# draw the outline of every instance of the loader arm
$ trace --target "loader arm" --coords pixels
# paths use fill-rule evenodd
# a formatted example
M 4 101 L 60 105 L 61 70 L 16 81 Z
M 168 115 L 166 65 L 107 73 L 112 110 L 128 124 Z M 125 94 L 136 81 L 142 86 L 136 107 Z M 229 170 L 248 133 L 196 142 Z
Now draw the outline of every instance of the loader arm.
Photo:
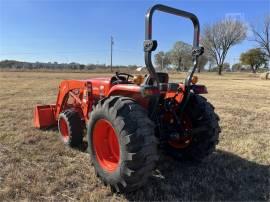
M 91 100 L 92 92 L 92 83 L 84 80 L 64 80 L 66 81 L 62 81 L 59 87 L 59 90 L 56 103 L 55 115 L 55 119 L 57 120 L 59 115 L 64 108 L 65 108 L 68 97 L 70 96 L 74 99 L 76 103 L 78 103 L 85 119 L 88 119 L 88 113 L 90 108 L 88 104 L 92 105 L 92 98 Z M 73 90 L 77 90 L 77 93 L 73 92 Z

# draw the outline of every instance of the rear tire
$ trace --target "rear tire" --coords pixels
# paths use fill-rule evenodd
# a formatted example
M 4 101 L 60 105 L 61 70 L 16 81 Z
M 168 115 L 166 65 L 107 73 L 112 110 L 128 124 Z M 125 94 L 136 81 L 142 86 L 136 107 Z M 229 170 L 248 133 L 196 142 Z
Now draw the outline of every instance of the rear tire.
M 74 147 L 78 147 L 82 146 L 83 140 L 83 127 L 82 123 L 81 118 L 78 112 L 74 110 L 70 109 L 68 109 L 61 113 L 60 114 L 58 120 L 58 127 L 60 135 L 60 137 L 63 143 L 69 146 Z
M 207 99 L 199 95 L 192 94 L 190 98 L 189 102 L 184 113 L 190 119 L 192 123 L 192 127 L 198 127 L 205 126 L 208 128 L 207 131 L 202 132 L 193 136 L 190 144 L 186 147 L 182 149 L 178 149 L 169 144 L 166 144 L 165 149 L 168 154 L 175 158 L 179 160 L 187 159 L 192 160 L 199 162 L 203 160 L 215 151 L 217 143 L 218 145 L 219 134 L 221 131 L 219 124 L 219 119 L 218 115 L 214 112 L 214 108 L 207 100 Z
M 158 160 L 157 149 L 157 140 L 154 133 L 154 125 L 147 115 L 147 112 L 138 104 L 130 98 L 126 97 L 113 96 L 99 101 L 99 102 L 90 114 L 90 119 L 87 132 L 88 145 L 92 160 L 97 176 L 106 184 L 110 185 L 113 191 L 124 193 L 133 191 L 143 186 L 147 179 L 151 174 L 156 165 L 156 161 Z M 113 133 L 117 140 L 109 141 Z M 106 137 L 103 133 L 108 129 L 101 129 L 104 127 L 109 128 Z M 108 152 L 111 156 L 111 160 L 106 157 Z M 106 162 L 112 163 L 107 168 Z M 103 127 L 99 126 L 103 123 Z M 118 147 L 120 151 L 116 151 Z M 101 151 L 99 151 L 103 149 L 103 155 Z M 107 143 L 105 140 L 107 137 Z M 94 145 L 98 143 L 100 145 Z M 118 146 L 114 145 L 118 143 Z M 106 147 L 103 145 L 109 145 Z

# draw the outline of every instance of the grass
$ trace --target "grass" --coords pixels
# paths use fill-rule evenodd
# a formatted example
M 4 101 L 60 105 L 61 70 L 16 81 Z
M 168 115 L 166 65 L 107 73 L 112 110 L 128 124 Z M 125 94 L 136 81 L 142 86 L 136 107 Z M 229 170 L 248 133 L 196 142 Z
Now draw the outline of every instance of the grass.
M 270 108 L 270 81 L 262 80 L 256 77 L 251 77 L 247 74 L 226 74 L 221 77 L 214 74 L 200 74 L 200 82 L 208 86 L 209 93 L 206 97 L 216 108 L 216 112 L 220 115 L 222 132 L 217 150 L 206 162 L 198 165 L 187 162 L 177 162 L 166 156 L 161 156 L 157 169 L 144 187 L 136 192 L 126 195 L 118 195 L 111 193 L 110 189 L 102 184 L 95 174 L 89 158 L 88 154 L 64 146 L 59 140 L 57 130 L 44 131 L 33 128 L 32 119 L 33 107 L 38 104 L 54 103 L 57 95 L 58 85 L 61 80 L 71 78 L 78 79 L 98 76 L 93 74 L 67 73 L 0 72 L 0 165 L 0 201 L 29 200 L 33 201 L 54 200 L 59 201 L 66 200 L 70 201 L 75 200 L 91 201 L 110 200 L 115 201 L 122 200 L 169 200 L 188 201 L 192 200 L 209 201 L 269 201 L 270 193 Z M 184 74 L 170 76 L 174 80 L 183 78 Z

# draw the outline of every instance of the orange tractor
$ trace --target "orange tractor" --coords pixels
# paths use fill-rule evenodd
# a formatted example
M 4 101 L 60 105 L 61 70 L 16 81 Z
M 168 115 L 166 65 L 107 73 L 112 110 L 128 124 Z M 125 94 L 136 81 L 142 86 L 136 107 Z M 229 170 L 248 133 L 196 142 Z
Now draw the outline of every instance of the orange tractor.
M 212 106 L 201 94 L 208 93 L 205 85 L 196 85 L 197 79 L 193 75 L 196 70 L 198 58 L 203 52 L 203 48 L 199 46 L 199 35 L 200 29 L 198 19 L 194 14 L 162 5 L 155 5 L 148 10 L 145 20 L 145 39 L 144 43 L 145 63 L 149 74 L 144 76 L 136 75 L 136 76 L 125 73 L 117 73 L 109 78 L 93 78 L 85 80 L 65 80 L 60 83 L 56 105 L 36 106 L 34 113 L 34 125 L 38 128 L 46 128 L 58 124 L 60 136 L 64 143 L 72 147 L 81 147 L 85 134 L 88 145 L 88 150 L 91 156 L 92 162 L 98 176 L 116 192 L 129 192 L 137 189 L 142 186 L 155 168 L 159 157 L 159 151 L 163 151 L 177 159 L 191 159 L 201 161 L 214 151 L 219 138 L 220 128 L 218 123 L 219 119 Z M 151 53 L 157 48 L 157 41 L 152 40 L 152 16 L 155 11 L 161 11 L 190 19 L 194 26 L 193 50 L 192 54 L 194 62 L 194 67 L 183 83 L 170 83 L 168 73 L 156 72 L 151 60 Z

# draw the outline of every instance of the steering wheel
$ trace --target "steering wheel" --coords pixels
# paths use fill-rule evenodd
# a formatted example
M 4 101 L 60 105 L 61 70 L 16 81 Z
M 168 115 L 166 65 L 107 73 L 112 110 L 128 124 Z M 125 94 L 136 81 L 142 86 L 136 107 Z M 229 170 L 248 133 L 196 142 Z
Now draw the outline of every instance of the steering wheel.
M 123 76 L 127 77 L 124 79 L 127 81 L 130 79 L 128 78 L 133 78 L 134 76 L 130 74 L 126 73 L 120 73 L 116 72 L 116 78 L 120 80 L 123 80 Z
M 114 84 L 118 84 L 122 82 L 128 82 L 129 78 L 133 78 L 134 76 L 130 74 L 126 73 L 120 73 L 116 72 L 115 79 L 116 77 L 116 81 L 113 81 Z

